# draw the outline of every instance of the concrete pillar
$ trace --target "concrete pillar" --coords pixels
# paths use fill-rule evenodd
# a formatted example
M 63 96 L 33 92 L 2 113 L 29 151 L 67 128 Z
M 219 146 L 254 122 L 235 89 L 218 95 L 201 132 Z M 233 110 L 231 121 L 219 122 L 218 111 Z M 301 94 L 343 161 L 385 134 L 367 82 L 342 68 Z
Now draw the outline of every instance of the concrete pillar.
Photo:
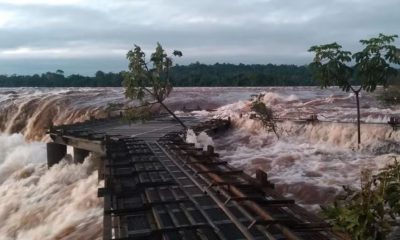
M 83 163 L 85 158 L 89 155 L 89 151 L 82 149 L 74 147 L 73 149 L 74 163 Z
M 67 150 L 67 146 L 51 142 L 49 143 L 47 143 L 47 160 L 49 169 L 52 165 L 59 163 L 60 160 L 65 157 Z

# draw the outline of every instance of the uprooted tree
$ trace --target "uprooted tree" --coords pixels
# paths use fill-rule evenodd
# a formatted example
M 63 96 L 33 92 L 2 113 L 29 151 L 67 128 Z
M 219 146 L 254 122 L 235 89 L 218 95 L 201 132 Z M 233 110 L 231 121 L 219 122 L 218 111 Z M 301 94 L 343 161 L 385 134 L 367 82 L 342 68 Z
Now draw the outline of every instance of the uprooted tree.
M 125 96 L 132 100 L 140 100 L 141 106 L 131 107 L 125 110 L 128 119 L 147 119 L 151 117 L 151 109 L 154 105 L 159 104 L 175 119 L 186 129 L 187 128 L 183 122 L 164 104 L 164 100 L 169 96 L 173 88 L 171 83 L 170 74 L 173 63 L 172 56 L 168 56 L 165 51 L 158 42 L 154 53 L 153 51 L 148 62 L 146 60 L 146 55 L 139 46 L 135 45 L 133 50 L 130 50 L 127 54 L 127 58 L 129 62 L 128 70 L 124 75 L 123 86 L 125 89 Z M 182 52 L 174 50 L 172 55 L 176 57 L 182 57 Z
M 264 96 L 264 94 L 260 94 L 252 101 L 251 105 L 251 109 L 254 113 L 256 115 L 251 116 L 251 118 L 255 118 L 260 120 L 262 123 L 264 128 L 269 131 L 273 131 L 279 140 L 279 136 L 277 132 L 277 128 L 274 113 L 272 109 L 266 106 L 266 104 L 261 100 Z
M 357 107 L 357 116 L 358 144 L 361 144 L 360 116 L 360 104 L 359 99 L 360 91 L 364 90 L 368 92 L 372 92 L 376 89 L 377 85 L 381 85 L 386 86 L 387 82 L 390 77 L 396 76 L 398 72 L 393 66 L 400 63 L 399 50 L 392 44 L 398 36 L 396 35 L 389 35 L 379 34 L 379 36 L 365 40 L 359 40 L 364 47 L 361 51 L 353 54 L 349 51 L 342 50 L 342 46 L 335 42 L 330 44 L 313 46 L 308 50 L 315 53 L 314 61 L 310 65 L 312 71 L 315 79 L 320 80 L 322 89 L 332 85 L 338 85 L 342 90 L 347 92 L 351 90 L 355 94 Z

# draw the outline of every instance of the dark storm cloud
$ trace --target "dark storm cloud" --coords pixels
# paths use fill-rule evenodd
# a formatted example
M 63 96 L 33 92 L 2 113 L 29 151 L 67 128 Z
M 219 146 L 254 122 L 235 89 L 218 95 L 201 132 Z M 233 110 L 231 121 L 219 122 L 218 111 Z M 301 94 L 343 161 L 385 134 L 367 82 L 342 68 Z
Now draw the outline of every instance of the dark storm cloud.
M 118 71 L 126 68 L 125 53 L 135 43 L 150 51 L 158 40 L 168 49 L 181 49 L 185 57 L 179 60 L 181 64 L 197 61 L 212 63 L 216 62 L 273 63 L 306 64 L 312 59 L 307 50 L 311 45 L 337 41 L 352 50 L 357 49 L 359 39 L 370 37 L 379 33 L 398 34 L 398 0 L 375 1 L 369 0 L 339 0 L 329 1 L 307 0 L 298 1 L 280 0 L 193 1 L 183 0 L 148 0 L 121 0 L 117 1 L 97 0 L 60 0 L 56 1 L 44 0 L 22 0 L 18 1 L 0 0 L 0 73 L 27 73 L 47 71 L 63 68 L 68 73 L 77 72 L 89 74 L 99 69 L 107 71 Z

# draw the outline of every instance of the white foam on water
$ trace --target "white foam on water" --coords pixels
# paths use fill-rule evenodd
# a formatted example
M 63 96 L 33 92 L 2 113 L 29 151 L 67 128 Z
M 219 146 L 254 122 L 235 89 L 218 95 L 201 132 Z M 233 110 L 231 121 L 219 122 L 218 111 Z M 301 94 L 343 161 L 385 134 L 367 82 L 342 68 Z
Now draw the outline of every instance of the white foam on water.
M 336 88 L 321 90 L 316 87 L 260 88 L 222 88 L 176 88 L 165 103 L 174 111 L 184 108 L 195 109 L 200 106 L 203 110 L 190 113 L 176 112 L 180 115 L 190 115 L 202 119 L 216 117 L 231 117 L 233 130 L 213 141 L 205 132 L 198 135 L 188 131 L 187 140 L 204 149 L 209 145 L 215 145 L 222 158 L 252 174 L 259 167 L 267 172 L 271 180 L 277 184 L 277 190 L 314 209 L 319 204 L 328 202 L 339 192 L 341 185 L 350 184 L 357 187 L 360 171 L 364 168 L 379 169 L 392 160 L 392 156 L 399 156 L 400 131 L 394 131 L 389 126 L 382 124 L 362 125 L 362 144 L 358 150 L 355 124 L 346 124 L 324 123 L 312 125 L 296 124 L 290 121 L 278 123 L 279 140 L 274 133 L 266 132 L 259 122 L 249 119 L 250 105 L 249 98 L 251 94 L 264 93 L 263 101 L 270 107 L 278 117 L 292 119 L 305 118 L 317 112 L 319 119 L 330 121 L 356 121 L 355 98 L 353 94 L 342 92 Z M 87 160 L 82 164 L 71 164 L 68 159 L 47 170 L 45 144 L 33 140 L 45 140 L 45 130 L 51 122 L 57 125 L 87 120 L 91 116 L 104 116 L 107 104 L 125 101 L 122 88 L 54 88 L 45 89 L 19 88 L 17 89 L 0 89 L 0 132 L 7 132 L 9 135 L 0 135 L 0 239 L 101 239 L 103 209 L 101 199 L 97 198 L 98 181 L 96 172 Z M 377 102 L 373 95 L 368 93 L 361 96 L 361 114 L 363 121 L 373 123 L 385 123 L 392 115 L 400 115 L 400 108 L 383 106 Z M 217 109 L 214 113 L 204 109 Z
M 47 170 L 45 144 L 40 142 L 26 142 L 22 134 L 4 135 L 0 136 L 0 233 L 1 239 L 9 240 L 70 239 L 102 239 L 102 217 L 103 213 L 102 200 L 97 197 L 97 190 L 100 185 L 97 178 L 97 170 L 93 172 L 90 159 L 86 159 L 83 164 L 69 164 L 65 160 Z
M 214 143 L 211 137 L 206 134 L 208 133 L 202 132 L 197 135 L 196 134 L 192 129 L 188 129 L 186 135 L 186 142 L 195 144 L 195 147 L 198 148 L 202 148 L 203 150 L 207 150 L 207 147 L 210 146 L 214 146 Z
M 361 146 L 357 145 L 357 129 L 355 124 L 346 124 L 331 122 L 324 122 L 313 124 L 296 123 L 292 121 L 277 122 L 279 139 L 271 132 L 267 132 L 257 120 L 249 119 L 250 107 L 250 101 L 239 101 L 219 108 L 214 115 L 218 117 L 231 118 L 233 130 L 214 141 L 216 146 L 223 159 L 240 168 L 245 169 L 249 174 L 254 174 L 256 169 L 261 168 L 269 174 L 271 181 L 275 182 L 279 191 L 298 200 L 314 209 L 313 205 L 330 202 L 341 189 L 343 185 L 350 185 L 354 187 L 359 187 L 359 178 L 361 170 L 367 168 L 376 171 L 392 161 L 394 156 L 400 158 L 400 131 L 395 131 L 387 124 L 365 124 L 361 126 Z M 327 104 L 334 104 L 337 109 L 328 110 L 322 109 L 328 113 L 332 110 L 331 116 L 336 120 L 341 121 L 343 115 L 348 116 L 353 115 L 354 109 L 345 109 L 341 107 L 352 101 L 352 95 L 345 96 L 339 95 L 323 96 L 316 100 L 307 101 L 299 97 L 293 102 L 289 102 L 287 96 L 274 93 L 265 93 L 263 101 L 274 110 L 276 115 L 283 117 L 293 117 L 292 112 L 303 106 L 302 110 L 311 112 Z M 364 109 L 369 113 L 362 116 L 367 122 L 382 123 L 389 117 L 379 114 L 379 108 Z M 400 113 L 400 109 L 383 109 L 381 112 Z

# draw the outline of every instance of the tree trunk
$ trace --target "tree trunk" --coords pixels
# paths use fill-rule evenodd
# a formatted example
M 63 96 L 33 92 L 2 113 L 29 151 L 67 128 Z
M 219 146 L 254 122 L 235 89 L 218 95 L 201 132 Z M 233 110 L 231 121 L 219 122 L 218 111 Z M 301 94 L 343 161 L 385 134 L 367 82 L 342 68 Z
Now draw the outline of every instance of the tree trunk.
M 360 110 L 359 95 L 359 91 L 354 91 L 356 97 L 357 109 L 357 122 L 358 138 L 358 145 L 362 144 L 361 143 L 361 137 L 360 120 Z
M 157 102 L 158 103 L 166 110 L 167 110 L 168 113 L 173 116 L 173 118 L 179 122 L 181 126 L 183 126 L 185 130 L 188 129 L 184 123 L 167 107 L 162 101 L 159 96 L 158 96 L 146 88 L 143 89 L 148 92 L 151 96 L 152 95 Z
M 165 104 L 160 101 L 159 100 L 160 105 L 166 110 L 167 110 L 168 113 L 173 116 L 173 118 L 179 122 L 181 126 L 183 126 L 185 130 L 187 129 L 186 125 L 169 109 Z

